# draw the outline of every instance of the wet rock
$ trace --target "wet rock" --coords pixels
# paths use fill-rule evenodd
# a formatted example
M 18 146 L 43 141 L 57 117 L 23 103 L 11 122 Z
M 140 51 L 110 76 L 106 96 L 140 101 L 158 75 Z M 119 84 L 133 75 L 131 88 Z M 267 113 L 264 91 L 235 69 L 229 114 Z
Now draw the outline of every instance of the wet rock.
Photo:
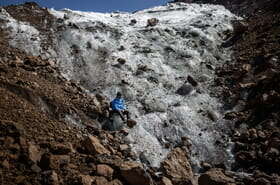
M 235 180 L 231 178 L 226 176 L 221 169 L 212 169 L 208 171 L 200 176 L 198 180 L 198 184 L 201 185 L 234 185 L 235 181 Z
M 147 174 L 140 163 L 134 162 L 123 162 L 119 167 L 120 172 L 122 176 L 129 184 L 134 185 L 151 185 L 152 183 L 151 177 Z
M 106 165 L 99 164 L 101 165 L 97 165 L 97 174 L 101 176 L 103 176 L 110 179 L 112 178 L 114 171 L 110 166 Z
M 186 96 L 190 94 L 193 90 L 193 87 L 191 85 L 185 84 L 181 86 L 176 92 L 178 94 L 182 96 Z
M 156 26 L 159 22 L 159 20 L 155 18 L 150 18 L 152 19 L 148 19 L 147 22 L 147 27 L 152 26 L 150 27 Z
M 186 184 L 192 185 L 194 179 L 192 169 L 188 160 L 187 156 L 184 151 L 180 148 L 175 148 L 167 157 L 165 161 L 162 162 L 162 167 L 166 177 L 170 178 L 174 185 L 175 184 L 179 184 L 184 182 Z
M 92 136 L 89 136 L 84 140 L 83 145 L 88 151 L 89 153 L 94 155 L 95 154 L 110 154 L 110 153 L 100 142 L 96 137 Z
M 42 178 L 42 184 L 51 185 L 59 185 L 59 181 L 57 173 L 54 171 L 45 171 L 44 173 L 43 171 Z

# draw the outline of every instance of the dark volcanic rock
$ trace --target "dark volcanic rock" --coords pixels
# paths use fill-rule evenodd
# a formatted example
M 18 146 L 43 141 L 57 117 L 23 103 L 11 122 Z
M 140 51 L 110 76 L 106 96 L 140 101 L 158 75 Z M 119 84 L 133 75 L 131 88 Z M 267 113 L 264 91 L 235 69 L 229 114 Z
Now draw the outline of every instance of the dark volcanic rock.
M 193 91 L 193 87 L 191 85 L 185 84 L 181 86 L 176 92 L 178 94 L 184 96 L 188 95 Z

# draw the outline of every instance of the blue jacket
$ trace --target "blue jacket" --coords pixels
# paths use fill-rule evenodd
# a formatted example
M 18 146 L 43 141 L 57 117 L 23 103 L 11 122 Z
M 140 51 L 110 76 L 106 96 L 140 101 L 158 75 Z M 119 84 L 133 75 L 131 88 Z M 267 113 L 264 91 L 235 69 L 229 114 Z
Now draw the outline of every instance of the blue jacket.
M 111 103 L 111 108 L 114 110 L 125 110 L 126 108 L 125 103 L 124 105 L 124 100 L 121 98 L 115 98 Z

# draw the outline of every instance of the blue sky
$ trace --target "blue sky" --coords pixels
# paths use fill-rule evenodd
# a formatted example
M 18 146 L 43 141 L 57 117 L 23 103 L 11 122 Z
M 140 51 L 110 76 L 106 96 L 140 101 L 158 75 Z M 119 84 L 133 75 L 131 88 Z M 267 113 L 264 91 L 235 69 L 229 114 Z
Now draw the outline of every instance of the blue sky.
M 53 8 L 58 10 L 63 8 L 67 8 L 75 10 L 88 11 L 102 12 L 123 11 L 130 12 L 147 8 L 159 5 L 163 5 L 172 0 L 32 0 L 37 3 L 44 7 Z M 0 0 L 0 6 L 4 6 L 14 4 L 18 4 L 26 2 L 26 0 Z

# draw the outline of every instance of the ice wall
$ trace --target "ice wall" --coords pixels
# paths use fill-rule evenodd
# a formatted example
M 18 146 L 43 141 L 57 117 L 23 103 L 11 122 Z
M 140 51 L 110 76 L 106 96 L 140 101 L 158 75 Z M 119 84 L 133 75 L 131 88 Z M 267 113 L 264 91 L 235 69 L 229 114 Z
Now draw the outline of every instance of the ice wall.
M 61 11 L 49 10 L 57 19 L 55 38 L 55 45 L 50 46 L 55 52 L 50 57 L 58 61 L 61 70 L 66 78 L 75 80 L 93 93 L 102 93 L 111 100 L 119 90 L 123 93 L 133 117 L 138 123 L 136 127 L 130 130 L 127 140 L 132 146 L 136 153 L 144 157 L 153 166 L 158 166 L 169 150 L 163 146 L 170 144 L 174 145 L 178 144 L 183 136 L 190 138 L 192 145 L 192 157 L 194 164 L 203 161 L 220 162 L 227 159 L 227 151 L 216 146 L 216 141 L 220 139 L 224 128 L 221 116 L 222 110 L 220 101 L 215 97 L 217 89 L 212 86 L 215 75 L 215 68 L 231 60 L 231 51 L 221 47 L 225 33 L 232 30 L 231 20 L 238 19 L 222 6 L 177 3 L 132 13 L 110 13 L 106 14 L 65 10 Z M 155 18 L 160 21 L 154 26 L 147 26 L 147 19 Z M 25 49 L 17 39 L 12 39 L 11 45 Z M 9 25 L 13 29 L 25 23 L 14 23 L 11 18 Z M 20 38 L 30 37 L 29 32 L 20 33 Z M 28 51 L 39 56 L 40 49 Z M 199 85 L 195 86 L 190 83 L 190 78 L 194 79 Z M 37 31 L 31 31 L 36 35 Z

